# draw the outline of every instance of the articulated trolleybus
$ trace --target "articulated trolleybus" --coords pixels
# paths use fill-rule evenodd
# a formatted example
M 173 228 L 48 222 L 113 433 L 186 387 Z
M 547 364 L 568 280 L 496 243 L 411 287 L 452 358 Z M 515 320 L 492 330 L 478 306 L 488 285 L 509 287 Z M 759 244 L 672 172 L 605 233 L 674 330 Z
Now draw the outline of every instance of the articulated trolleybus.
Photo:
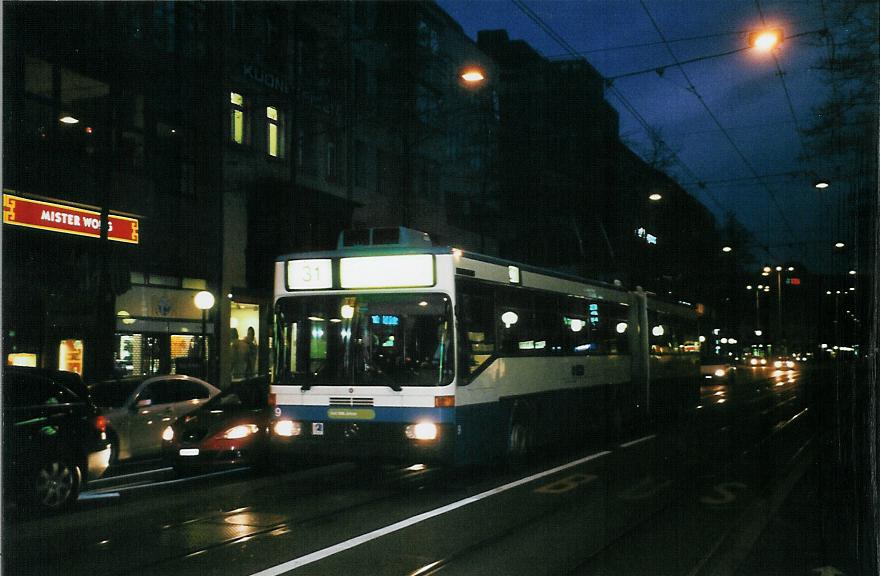
M 280 256 L 275 265 L 275 362 L 270 393 L 275 413 L 273 441 L 276 449 L 329 457 L 418 462 L 476 463 L 526 455 L 543 447 L 576 441 L 640 421 L 683 413 L 698 404 L 699 356 L 695 313 L 691 307 L 659 301 L 645 294 L 432 244 L 427 234 L 403 228 L 343 231 L 337 250 Z

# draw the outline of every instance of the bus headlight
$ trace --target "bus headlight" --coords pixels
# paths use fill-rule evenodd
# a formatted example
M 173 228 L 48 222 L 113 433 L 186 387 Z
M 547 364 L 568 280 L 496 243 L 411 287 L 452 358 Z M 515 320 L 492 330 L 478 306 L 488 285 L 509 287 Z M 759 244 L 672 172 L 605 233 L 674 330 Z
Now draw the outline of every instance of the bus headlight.
M 285 437 L 300 436 L 302 429 L 301 422 L 284 419 L 285 420 L 279 420 L 274 424 L 273 431 L 278 436 Z
M 408 439 L 417 440 L 435 440 L 438 435 L 438 428 L 435 423 L 427 422 L 420 422 L 420 423 L 408 425 L 405 429 L 405 434 Z

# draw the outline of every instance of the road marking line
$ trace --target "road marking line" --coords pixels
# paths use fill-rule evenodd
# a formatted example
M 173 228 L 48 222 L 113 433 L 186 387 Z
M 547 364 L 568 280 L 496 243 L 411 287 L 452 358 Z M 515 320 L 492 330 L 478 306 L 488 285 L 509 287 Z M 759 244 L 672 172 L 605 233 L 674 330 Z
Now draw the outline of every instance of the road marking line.
M 98 493 L 94 493 L 84 492 L 79 494 L 77 500 L 82 501 L 104 499 L 116 498 L 120 497 L 120 492 Z
M 618 445 L 622 448 L 627 448 L 645 441 L 655 438 L 656 434 L 651 435 L 636 439 L 629 442 Z
M 108 483 L 117 480 L 147 475 L 153 475 L 164 472 L 172 471 L 174 468 L 168 467 L 155 469 L 132 473 L 106 476 L 92 481 L 91 484 L 102 483 Z
M 318 561 L 343 551 L 353 548 L 370 541 L 414 525 L 435 517 L 533 481 L 605 456 L 612 452 L 603 451 L 518 480 L 483 492 L 456 502 L 411 517 L 314 552 L 255 573 L 250 576 L 277 576 L 284 573 Z

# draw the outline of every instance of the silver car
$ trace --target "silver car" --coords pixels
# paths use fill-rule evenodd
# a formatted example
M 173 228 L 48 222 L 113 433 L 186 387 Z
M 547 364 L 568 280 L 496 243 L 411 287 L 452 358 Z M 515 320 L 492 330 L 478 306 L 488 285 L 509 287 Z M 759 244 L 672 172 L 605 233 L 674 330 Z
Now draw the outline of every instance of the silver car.
M 92 399 L 107 420 L 107 435 L 112 447 L 111 463 L 126 459 L 161 455 L 163 430 L 176 418 L 192 411 L 220 393 L 219 389 L 200 379 L 183 375 L 159 375 L 104 382 L 90 386 L 89 390 Z

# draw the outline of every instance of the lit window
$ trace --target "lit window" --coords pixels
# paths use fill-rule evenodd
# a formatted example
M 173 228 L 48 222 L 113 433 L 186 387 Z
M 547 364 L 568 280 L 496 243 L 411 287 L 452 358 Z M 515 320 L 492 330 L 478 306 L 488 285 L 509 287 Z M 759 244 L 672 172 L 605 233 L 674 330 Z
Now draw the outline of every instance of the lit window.
M 276 107 L 266 107 L 267 125 L 267 150 L 269 155 L 276 158 L 283 157 L 283 131 L 281 128 L 281 114 Z
M 231 135 L 232 141 L 238 144 L 245 144 L 245 105 L 244 98 L 240 93 L 230 92 L 231 114 Z

